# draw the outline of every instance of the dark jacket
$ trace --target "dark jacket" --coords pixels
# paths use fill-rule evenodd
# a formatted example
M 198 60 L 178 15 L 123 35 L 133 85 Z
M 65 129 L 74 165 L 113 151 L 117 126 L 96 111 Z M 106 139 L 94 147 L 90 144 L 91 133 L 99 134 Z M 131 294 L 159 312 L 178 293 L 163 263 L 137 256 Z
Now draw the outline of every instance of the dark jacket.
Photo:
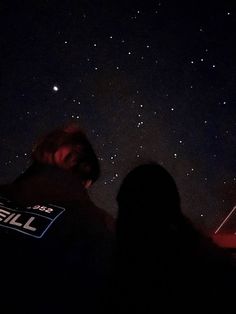
M 69 172 L 52 167 L 45 167 L 43 171 L 24 175 L 11 184 L 0 187 L 0 248 L 1 286 L 0 290 L 2 306 L 6 307 L 8 313 L 68 313 L 72 312 L 83 313 L 98 313 L 102 312 L 103 299 L 105 299 L 107 279 L 110 267 L 110 258 L 113 239 L 113 219 L 103 210 L 95 206 L 90 199 L 86 190 L 76 176 Z

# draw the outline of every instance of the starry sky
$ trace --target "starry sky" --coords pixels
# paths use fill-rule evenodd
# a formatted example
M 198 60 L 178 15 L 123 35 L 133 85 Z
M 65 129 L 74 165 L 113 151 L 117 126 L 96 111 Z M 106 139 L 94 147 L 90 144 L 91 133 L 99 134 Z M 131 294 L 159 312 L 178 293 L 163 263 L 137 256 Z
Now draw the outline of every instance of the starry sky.
M 0 7 L 1 38 L 0 125 L 0 183 L 10 182 L 28 166 L 31 147 L 38 136 L 69 121 L 75 120 L 84 128 L 100 159 L 102 175 L 91 191 L 91 196 L 97 204 L 116 216 L 117 208 L 115 197 L 122 179 L 132 168 L 143 162 L 154 160 L 160 163 L 174 176 L 181 196 L 183 212 L 198 226 L 207 232 L 212 232 L 236 203 L 235 142 L 236 121 L 235 90 L 236 69 L 235 57 L 236 1 L 172 1 L 168 0 L 126 1 L 85 0 L 79 1 L 8 1 L 2 0 Z

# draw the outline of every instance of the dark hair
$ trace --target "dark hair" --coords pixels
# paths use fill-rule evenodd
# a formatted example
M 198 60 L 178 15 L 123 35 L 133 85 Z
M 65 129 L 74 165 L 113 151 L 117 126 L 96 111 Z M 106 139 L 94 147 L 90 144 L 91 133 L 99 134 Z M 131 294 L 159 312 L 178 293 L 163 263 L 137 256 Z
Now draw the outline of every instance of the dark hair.
M 151 215 L 158 215 L 159 218 L 164 217 L 169 219 L 174 218 L 180 214 L 180 198 L 177 187 L 174 180 L 167 170 L 155 162 L 141 165 L 135 168 L 131 171 L 128 174 L 124 179 L 121 185 L 117 196 L 117 200 L 120 210 L 120 215 L 126 215 L 126 211 L 122 209 L 125 208 L 134 209 L 134 216 L 139 213 L 144 214 L 139 210 L 145 207 L 146 211 L 145 215 L 152 211 Z M 158 202 L 158 210 L 156 205 Z
M 71 123 L 63 127 L 56 129 L 41 137 L 36 143 L 33 148 L 32 155 L 32 160 L 39 164 L 46 164 L 57 165 L 55 158 L 55 154 L 57 150 L 64 146 L 69 146 L 71 149 L 71 153 L 76 154 L 76 163 L 68 170 L 75 172 L 79 174 L 83 180 L 91 180 L 94 182 L 97 180 L 100 174 L 100 167 L 98 159 L 92 146 L 87 137 L 83 131 L 76 123 Z

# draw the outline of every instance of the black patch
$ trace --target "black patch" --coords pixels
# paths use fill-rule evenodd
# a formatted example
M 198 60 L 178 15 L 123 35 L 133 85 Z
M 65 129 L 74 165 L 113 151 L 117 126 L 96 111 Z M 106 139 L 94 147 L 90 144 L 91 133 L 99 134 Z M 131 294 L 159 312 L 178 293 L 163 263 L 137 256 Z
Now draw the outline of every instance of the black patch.
M 44 205 L 40 204 L 31 206 L 19 206 L 13 202 L 0 196 L 0 227 L 6 228 L 14 231 L 23 233 L 26 235 L 37 238 L 42 238 L 46 232 L 56 220 L 66 209 L 55 205 L 50 204 Z

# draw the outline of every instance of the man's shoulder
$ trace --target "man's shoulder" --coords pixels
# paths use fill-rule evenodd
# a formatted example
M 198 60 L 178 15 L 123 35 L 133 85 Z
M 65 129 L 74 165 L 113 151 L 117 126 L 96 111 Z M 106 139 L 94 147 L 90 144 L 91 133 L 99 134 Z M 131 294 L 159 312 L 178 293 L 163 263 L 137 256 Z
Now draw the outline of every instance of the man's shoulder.
M 23 235 L 29 232 L 31 236 L 42 237 L 61 236 L 66 237 L 70 234 L 78 235 L 83 233 L 88 235 L 97 234 L 113 234 L 115 230 L 115 219 L 109 212 L 97 206 L 88 198 L 83 198 L 73 201 L 55 201 L 49 202 L 46 198 L 45 200 L 23 199 L 15 198 L 10 184 L 5 186 L 0 186 L 0 229 L 9 229 L 11 232 Z
M 91 201 L 89 201 L 85 206 L 83 209 L 83 210 L 88 216 L 90 221 L 94 224 L 98 226 L 102 226 L 104 229 L 104 231 L 106 231 L 111 234 L 115 232 L 115 219 L 108 211 L 103 208 L 99 207 L 96 205 Z M 78 205 L 78 210 L 79 208 L 79 203 Z
M 112 233 L 116 232 L 115 231 L 115 219 L 109 212 L 104 209 L 98 207 L 98 209 L 100 212 L 103 218 L 104 223 L 108 230 L 109 231 Z

